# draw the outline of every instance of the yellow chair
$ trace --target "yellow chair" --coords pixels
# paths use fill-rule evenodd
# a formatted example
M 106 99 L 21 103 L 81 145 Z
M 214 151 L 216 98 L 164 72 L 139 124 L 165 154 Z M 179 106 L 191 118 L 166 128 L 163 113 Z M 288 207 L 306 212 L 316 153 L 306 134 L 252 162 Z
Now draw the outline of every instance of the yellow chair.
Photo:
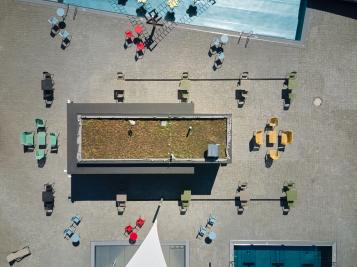
M 281 131 L 280 130 L 279 135 L 281 138 L 280 142 L 282 146 L 283 145 L 291 144 L 293 140 L 293 132 L 289 130 L 287 131 Z
M 274 144 L 276 143 L 277 135 L 276 131 L 268 131 L 267 136 L 268 134 L 268 144 Z
M 279 151 L 277 150 L 269 150 L 267 154 L 272 160 L 276 160 L 279 159 L 280 155 Z
M 255 143 L 258 145 L 262 145 L 263 143 L 263 131 L 261 130 L 254 132 Z
M 274 117 L 270 118 L 267 122 L 267 124 L 270 128 L 274 129 L 277 125 L 278 127 L 278 118 Z
M 179 5 L 179 0 L 167 0 L 167 5 L 171 8 L 169 9 L 173 9 Z

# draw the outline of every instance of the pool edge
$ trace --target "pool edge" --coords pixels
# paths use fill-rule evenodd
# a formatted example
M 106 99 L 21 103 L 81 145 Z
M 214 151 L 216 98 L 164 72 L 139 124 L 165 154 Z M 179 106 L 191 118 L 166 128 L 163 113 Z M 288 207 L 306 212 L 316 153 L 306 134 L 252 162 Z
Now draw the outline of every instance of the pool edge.
M 90 241 L 90 267 L 95 267 L 95 248 L 96 246 L 100 246 L 121 245 L 130 246 L 130 245 L 127 240 L 108 240 L 106 241 Z M 190 260 L 189 245 L 189 241 L 185 240 L 183 241 L 164 241 L 160 242 L 160 245 L 169 245 L 167 246 L 174 245 L 181 245 L 185 246 L 185 267 L 191 267 L 189 266 Z M 136 245 L 140 246 L 143 241 L 139 241 L 135 243 L 137 244 Z
M 234 246 L 239 245 L 275 245 L 296 246 L 331 246 L 332 248 L 332 266 L 336 266 L 337 262 L 337 248 L 336 241 L 320 241 L 298 240 L 230 240 L 229 243 L 229 251 L 230 249 L 229 256 L 230 254 L 229 259 L 230 266 L 234 266 Z
M 305 12 L 304 20 L 302 24 L 301 36 L 301 40 L 295 40 L 258 34 L 253 33 L 250 40 L 255 40 L 264 41 L 277 44 L 284 45 L 288 45 L 293 46 L 299 48 L 305 48 L 305 43 L 307 28 L 307 24 L 309 24 L 310 10 L 307 6 Z M 143 20 L 143 19 L 136 16 L 129 15 L 110 11 L 99 10 L 91 8 L 86 8 L 70 4 L 66 4 L 62 3 L 54 2 L 50 0 L 15 0 L 15 2 L 21 3 L 25 3 L 39 5 L 44 5 L 58 7 L 67 7 L 68 5 L 76 8 L 80 11 L 96 14 L 122 18 L 133 17 Z M 205 26 L 192 25 L 186 24 L 177 23 L 176 28 L 209 33 L 216 34 L 225 34 L 234 37 L 239 38 L 240 32 L 226 30 L 213 28 Z M 247 35 L 242 35 L 242 39 L 247 38 Z

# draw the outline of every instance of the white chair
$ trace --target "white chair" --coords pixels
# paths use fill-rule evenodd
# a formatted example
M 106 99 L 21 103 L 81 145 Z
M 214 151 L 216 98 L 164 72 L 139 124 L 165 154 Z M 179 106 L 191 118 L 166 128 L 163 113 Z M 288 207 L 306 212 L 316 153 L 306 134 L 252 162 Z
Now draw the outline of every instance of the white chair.
M 59 22 L 57 18 L 55 17 L 51 17 L 48 21 L 51 25 L 52 26 L 57 25 Z
M 71 35 L 65 30 L 62 30 L 59 34 L 62 38 L 63 39 L 67 38 Z

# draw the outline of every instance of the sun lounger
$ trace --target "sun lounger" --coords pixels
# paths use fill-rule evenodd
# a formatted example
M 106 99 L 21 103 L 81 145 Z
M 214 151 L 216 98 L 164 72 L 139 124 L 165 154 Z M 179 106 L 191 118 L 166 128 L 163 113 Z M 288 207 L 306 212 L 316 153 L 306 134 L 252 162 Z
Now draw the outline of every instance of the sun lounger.
M 196 238 L 200 239 L 206 235 L 207 235 L 208 231 L 206 227 L 204 227 L 200 226 L 200 228 L 196 237 Z
M 19 262 L 20 261 L 25 257 L 32 254 L 31 253 L 29 246 L 27 246 L 17 251 L 15 251 L 11 253 L 6 257 L 9 264 L 11 264 L 15 261 Z

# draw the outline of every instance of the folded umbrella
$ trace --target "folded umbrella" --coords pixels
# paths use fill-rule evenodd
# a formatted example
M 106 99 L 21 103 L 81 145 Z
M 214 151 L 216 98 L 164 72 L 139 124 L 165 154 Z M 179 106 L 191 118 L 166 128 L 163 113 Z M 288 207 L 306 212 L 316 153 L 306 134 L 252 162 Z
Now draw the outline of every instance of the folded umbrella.
M 136 44 L 137 51 L 138 50 L 142 50 L 146 47 L 145 46 L 143 42 L 140 42 Z
M 143 31 L 143 29 L 141 25 L 136 25 L 134 29 L 134 30 L 137 34 L 141 34 Z

